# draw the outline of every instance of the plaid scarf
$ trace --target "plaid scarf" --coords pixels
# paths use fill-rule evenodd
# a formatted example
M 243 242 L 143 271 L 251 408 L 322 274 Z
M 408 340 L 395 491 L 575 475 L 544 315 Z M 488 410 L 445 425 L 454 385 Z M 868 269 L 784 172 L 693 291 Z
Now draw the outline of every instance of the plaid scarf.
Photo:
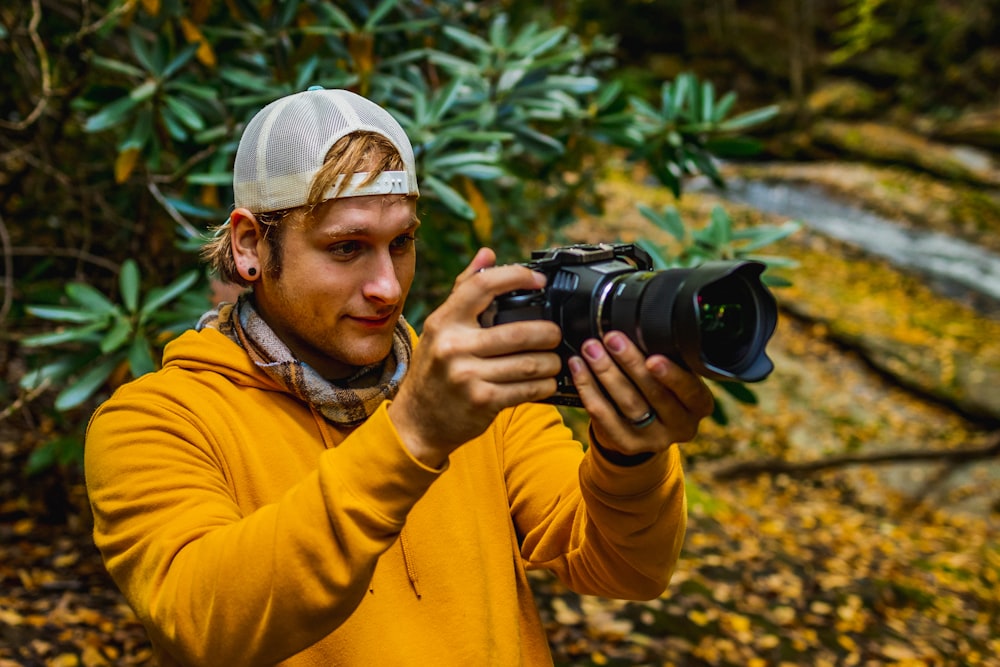
M 383 401 L 394 397 L 409 365 L 412 346 L 408 325 L 401 316 L 395 327 L 391 354 L 382 362 L 361 368 L 347 380 L 334 384 L 324 378 L 310 366 L 298 360 L 260 316 L 245 292 L 235 303 L 222 303 L 215 309 L 204 314 L 196 326 L 197 331 L 209 327 L 217 329 L 245 350 L 255 365 L 297 397 L 311 405 L 338 427 L 353 428 L 365 421 Z

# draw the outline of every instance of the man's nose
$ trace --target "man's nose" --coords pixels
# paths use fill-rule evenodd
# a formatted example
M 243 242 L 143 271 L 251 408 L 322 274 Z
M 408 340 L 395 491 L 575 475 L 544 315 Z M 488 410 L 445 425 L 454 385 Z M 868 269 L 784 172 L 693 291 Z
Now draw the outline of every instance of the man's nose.
M 387 303 L 395 303 L 402 297 L 402 288 L 396 272 L 396 268 L 392 255 L 388 252 L 379 252 L 369 268 L 370 273 L 365 282 L 365 294 L 367 298 L 375 299 Z

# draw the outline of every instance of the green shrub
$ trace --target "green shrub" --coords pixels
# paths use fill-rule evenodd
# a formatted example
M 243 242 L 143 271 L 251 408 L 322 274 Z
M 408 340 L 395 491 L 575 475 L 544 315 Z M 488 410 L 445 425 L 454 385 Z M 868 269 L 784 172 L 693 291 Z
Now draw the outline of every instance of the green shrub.
M 105 397 L 112 372 L 127 360 L 125 379 L 154 368 L 156 351 L 169 337 L 158 318 L 208 307 L 204 289 L 184 294 L 183 304 L 149 298 L 137 305 L 138 273 L 170 283 L 159 295 L 172 295 L 197 282 L 197 251 L 210 227 L 225 219 L 232 200 L 231 165 L 242 126 L 265 102 L 312 85 L 353 88 L 389 109 L 400 120 L 414 144 L 421 184 L 420 280 L 410 299 L 408 316 L 416 323 L 446 295 L 452 280 L 481 244 L 495 247 L 502 262 L 520 260 L 531 249 L 558 242 L 560 231 L 582 212 L 599 213 L 603 208 L 596 186 L 613 154 L 644 165 L 679 198 L 686 175 L 701 173 L 720 183 L 713 156 L 745 154 L 754 144 L 738 134 L 775 113 L 772 107 L 734 115 L 735 95 L 716 96 L 712 85 L 686 73 L 645 97 L 626 93 L 615 78 L 614 39 L 582 37 L 545 19 L 513 26 L 494 3 L 328 2 L 317 1 L 190 3 L 163 1 L 87 3 L 88 15 L 74 2 L 46 3 L 46 21 L 33 23 L 41 4 L 10 11 L 17 24 L 0 37 L 0 48 L 16 61 L 0 78 L 16 101 L 2 103 L 8 139 L 36 158 L 10 174 L 20 187 L 19 196 L 3 199 L 3 215 L 25 233 L 12 243 L 38 238 L 57 248 L 87 248 L 70 266 L 54 262 L 42 281 L 76 277 L 55 305 L 30 307 L 28 314 L 74 326 L 21 341 L 40 349 L 39 367 L 21 385 L 29 388 L 45 376 L 63 384 L 55 408 L 85 407 Z M 115 289 L 104 268 L 85 258 L 96 256 L 124 262 L 118 271 L 122 304 L 117 305 L 100 295 Z M 40 98 L 44 108 L 38 113 L 26 101 Z

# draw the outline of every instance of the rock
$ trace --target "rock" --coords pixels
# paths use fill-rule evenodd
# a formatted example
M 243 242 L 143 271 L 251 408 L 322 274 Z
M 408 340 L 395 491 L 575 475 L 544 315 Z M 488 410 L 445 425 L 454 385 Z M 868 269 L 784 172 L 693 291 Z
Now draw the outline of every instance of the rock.
M 1000 149 L 1000 109 L 992 109 L 963 115 L 951 121 L 938 124 L 932 129 L 932 135 L 937 139 L 953 143 L 960 143 L 994 149 Z
M 815 117 L 840 118 L 856 117 L 871 114 L 883 100 L 881 96 L 872 88 L 860 82 L 848 80 L 835 80 L 819 86 L 809 97 L 806 103 L 809 113 Z
M 870 258 L 840 243 L 803 230 L 796 241 L 784 243 L 778 251 L 797 260 L 801 266 L 794 273 L 792 286 L 781 290 L 778 301 L 789 312 L 801 318 L 824 325 L 830 336 L 862 354 L 872 366 L 904 386 L 952 406 L 963 414 L 991 421 L 1000 420 L 1000 321 L 980 316 L 969 308 L 937 295 L 916 279 L 881 260 Z
M 922 136 L 896 127 L 873 122 L 852 123 L 840 121 L 821 120 L 812 126 L 811 135 L 815 142 L 847 154 L 856 159 L 868 160 L 879 163 L 892 163 L 911 166 L 947 179 L 968 182 L 991 187 L 1000 187 L 1000 166 L 988 152 L 968 146 L 954 146 L 933 142 Z

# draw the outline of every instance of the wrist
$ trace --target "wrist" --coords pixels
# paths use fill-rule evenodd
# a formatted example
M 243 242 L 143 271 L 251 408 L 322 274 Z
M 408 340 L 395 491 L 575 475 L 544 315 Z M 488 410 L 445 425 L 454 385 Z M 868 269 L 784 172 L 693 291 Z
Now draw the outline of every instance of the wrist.
M 648 461 L 655 456 L 655 452 L 650 451 L 633 454 L 626 454 L 616 450 L 610 449 L 600 444 L 594 433 L 592 426 L 589 433 L 591 445 L 602 458 L 612 464 L 622 467 L 632 467 L 640 465 Z
M 427 440 L 420 436 L 419 429 L 409 418 L 409 414 L 405 408 L 397 406 L 397 402 L 393 401 L 388 405 L 387 414 L 402 444 L 412 457 L 422 465 L 435 470 L 443 470 L 448 462 L 450 452 L 428 445 Z

